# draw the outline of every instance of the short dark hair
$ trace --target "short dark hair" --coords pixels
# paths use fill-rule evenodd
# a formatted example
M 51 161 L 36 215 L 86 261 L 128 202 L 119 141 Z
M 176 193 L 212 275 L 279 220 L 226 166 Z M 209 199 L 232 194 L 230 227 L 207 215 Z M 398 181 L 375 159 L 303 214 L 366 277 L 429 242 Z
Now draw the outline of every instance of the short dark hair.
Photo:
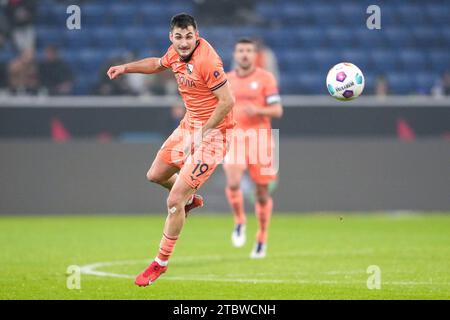
M 253 40 L 249 38 L 243 37 L 245 38 L 241 38 L 236 41 L 236 45 L 239 44 L 251 44 L 256 45 L 256 42 Z
M 197 24 L 194 17 L 186 13 L 181 13 L 176 15 L 171 18 L 170 27 L 171 31 L 172 30 L 176 27 L 183 29 L 187 29 L 189 26 L 193 26 L 194 29 L 197 29 Z

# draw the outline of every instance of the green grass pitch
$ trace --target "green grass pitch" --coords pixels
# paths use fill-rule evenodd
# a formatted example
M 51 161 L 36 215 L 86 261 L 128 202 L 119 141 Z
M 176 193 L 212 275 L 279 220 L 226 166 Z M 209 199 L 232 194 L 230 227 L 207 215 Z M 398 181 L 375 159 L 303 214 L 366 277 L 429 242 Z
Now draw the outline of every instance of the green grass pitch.
M 248 258 L 253 243 L 256 221 L 252 216 L 248 221 L 248 242 L 243 248 L 238 249 L 231 247 L 230 234 L 233 224 L 231 215 L 209 215 L 193 213 L 186 224 L 166 274 L 150 287 L 140 288 L 133 285 L 133 279 L 155 255 L 161 235 L 165 215 L 110 216 L 88 216 L 0 217 L 0 299 L 307 299 L 450 299 L 450 214 L 389 215 L 380 213 L 370 214 L 274 214 L 271 226 L 267 258 L 263 260 L 252 260 Z M 71 264 L 82 267 L 81 290 L 67 289 L 67 269 Z M 381 288 L 369 290 L 367 284 L 368 277 L 367 268 L 371 265 L 379 266 L 381 273 Z

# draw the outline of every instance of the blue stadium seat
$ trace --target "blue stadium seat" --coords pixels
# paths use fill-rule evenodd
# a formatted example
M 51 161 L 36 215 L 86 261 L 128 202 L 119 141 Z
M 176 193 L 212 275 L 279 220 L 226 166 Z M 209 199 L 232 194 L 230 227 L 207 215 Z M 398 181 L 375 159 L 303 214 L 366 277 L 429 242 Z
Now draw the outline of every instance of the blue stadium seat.
M 280 52 L 275 54 L 277 55 L 281 71 L 286 72 L 291 72 L 298 73 L 307 71 L 308 72 L 318 70 L 314 60 L 313 61 L 312 52 L 308 50 L 280 50 Z
M 69 48 L 77 49 L 92 46 L 93 44 L 92 36 L 92 32 L 88 31 L 85 27 L 85 29 L 82 28 L 81 30 L 66 30 L 62 32 L 63 42 L 64 47 Z
M 67 5 L 62 4 L 58 3 L 52 3 L 52 5 L 48 6 L 48 8 L 43 10 L 46 12 L 46 25 L 51 26 L 65 26 L 68 15 L 66 12 L 67 10 Z
M 298 82 L 298 78 L 296 74 L 282 73 L 280 79 L 280 83 L 281 93 L 284 94 L 299 94 L 300 90 Z
M 380 5 L 381 13 L 381 27 L 385 29 L 399 26 L 399 19 L 398 6 L 394 3 L 388 2 L 384 2 L 384 3 Z M 372 1 L 368 1 L 367 3 L 366 1 L 366 9 L 369 5 L 373 4 L 377 4 Z M 369 14 L 365 13 L 365 19 L 367 19 L 368 15 Z M 364 27 L 366 25 L 365 21 L 364 23 Z M 366 12 L 366 10 L 363 11 Z
M 384 34 L 383 29 L 379 30 L 368 30 L 365 25 L 364 27 L 354 30 L 355 34 L 356 42 L 359 46 L 366 48 L 366 49 L 375 48 L 387 47 L 388 45 L 387 41 Z
M 298 87 L 297 94 L 327 94 L 326 83 L 326 75 L 315 73 L 300 73 L 297 78 Z
M 287 26 L 304 27 L 309 27 L 314 23 L 313 18 L 310 14 L 309 9 L 307 5 L 301 3 L 289 2 L 283 2 L 275 9 L 283 17 L 282 21 L 283 25 Z
M 129 50 L 128 50 L 125 48 L 121 47 L 110 50 L 111 49 L 108 49 L 104 50 L 102 55 L 108 60 L 112 59 L 116 59 L 118 58 L 122 59 L 129 54 Z
M 91 94 L 95 87 L 98 82 L 98 76 L 96 72 L 96 74 L 92 74 L 86 75 L 81 73 L 76 75 L 76 81 L 77 79 L 76 85 L 74 89 L 75 94 L 78 95 L 86 95 Z
M 351 31 L 348 27 L 331 27 L 327 29 L 326 28 L 326 33 L 328 42 L 331 46 L 335 48 L 339 48 L 352 47 L 356 41 L 354 34 Z
M 190 1 L 169 1 L 171 2 L 166 2 L 167 9 L 169 14 L 172 16 L 178 13 L 182 12 L 186 12 L 192 14 L 194 14 L 194 6 L 192 2 Z
M 412 34 L 410 29 L 402 27 L 391 27 L 383 29 L 384 36 L 385 35 L 387 40 L 390 47 L 411 47 L 416 45 L 416 42 Z
M 372 72 L 364 72 L 367 70 L 362 70 L 362 71 L 364 74 L 364 78 L 365 84 L 363 94 L 373 94 L 374 92 L 375 85 L 375 81 L 378 75 L 377 75 Z
M 262 38 L 277 54 L 281 72 L 281 92 L 286 93 L 301 93 L 306 94 L 327 93 L 323 83 L 326 72 L 334 64 L 343 61 L 355 63 L 362 69 L 366 77 L 366 85 L 368 92 L 372 89 L 377 74 L 387 74 L 393 93 L 428 92 L 433 78 L 450 68 L 450 7 L 446 0 L 413 1 L 393 0 L 381 4 L 381 30 L 367 30 L 365 23 L 368 16 L 366 12 L 367 6 L 375 2 L 368 0 L 350 0 L 336 3 L 325 0 L 317 0 L 311 3 L 295 0 L 280 1 L 262 1 L 256 4 L 256 11 L 265 17 L 265 26 L 201 27 L 201 34 L 214 45 L 222 57 L 227 68 L 231 62 L 231 54 L 235 40 L 243 36 Z M 137 54 L 139 58 L 154 55 L 159 56 L 165 53 L 170 43 L 168 39 L 168 22 L 171 16 L 181 11 L 194 12 L 194 1 L 175 0 L 169 2 L 165 0 L 123 0 L 117 1 L 105 0 L 87 1 L 82 4 L 82 29 L 78 31 L 65 30 L 67 4 L 61 4 L 54 0 L 40 0 L 38 4 L 37 27 L 37 37 L 38 53 L 42 53 L 45 46 L 54 44 L 61 48 L 61 55 L 74 67 L 74 71 L 78 74 L 76 92 L 83 93 L 90 91 L 88 85 L 95 80 L 82 78 L 86 73 L 91 74 L 93 69 L 100 68 L 99 63 L 124 54 L 131 50 Z M 2 49 L 0 53 L 0 60 L 4 61 L 14 56 L 13 50 Z
M 422 71 L 426 69 L 428 67 L 425 53 L 418 50 L 410 49 L 406 50 L 403 50 L 399 51 L 399 57 L 404 71 L 414 70 L 414 72 L 418 71 Z
M 442 45 L 443 43 L 442 36 L 441 38 L 441 33 L 438 29 L 426 26 L 418 26 L 412 28 L 412 32 L 415 38 L 417 45 L 417 46 L 424 47 L 438 47 Z
M 440 45 L 444 48 L 446 47 L 450 52 L 450 24 L 446 26 L 442 28 L 441 27 L 442 45 Z
M 351 3 L 345 2 L 338 5 L 337 12 L 339 14 L 341 22 L 346 26 L 352 27 L 355 26 L 360 26 L 365 24 L 367 19 L 366 10 L 367 6 L 362 5 L 358 3 Z M 348 33 L 352 33 L 352 29 L 348 29 Z
M 118 37 L 120 37 L 120 40 L 124 47 L 131 50 L 138 50 L 145 44 L 149 42 L 151 36 L 155 38 L 155 33 L 147 30 L 141 27 L 129 27 L 118 30 Z
M 387 74 L 387 78 L 389 86 L 390 91 L 394 94 L 410 94 L 415 92 L 415 84 L 414 77 L 410 75 L 412 74 L 410 73 L 399 73 L 393 72 Z
M 77 50 L 77 51 L 65 48 L 60 48 L 59 51 L 59 53 L 62 59 L 68 63 L 76 66 L 78 62 L 79 56 L 79 50 Z
M 163 52 L 159 52 L 159 51 L 149 47 L 141 47 L 136 53 L 138 59 L 141 59 L 149 57 L 162 56 Z
M 358 66 L 363 72 L 363 73 L 367 73 L 366 71 L 372 70 L 371 69 L 371 63 L 369 53 L 364 50 L 350 49 L 346 49 L 341 51 L 340 56 L 342 61 L 346 62 L 350 62 Z
M 231 29 L 232 37 L 235 41 L 242 37 L 259 38 L 260 38 L 263 33 L 265 32 L 263 28 L 247 26 L 245 27 L 237 28 L 232 30 Z
M 308 5 L 308 12 L 311 16 L 315 24 L 320 25 L 327 24 L 332 25 L 336 25 L 342 23 L 342 18 L 337 10 L 334 4 L 315 3 L 315 2 Z
M 408 4 L 404 3 L 404 4 L 398 6 L 397 11 L 398 9 L 398 14 L 399 20 L 402 24 L 407 25 L 413 25 L 422 24 L 425 22 L 426 18 L 426 14 L 421 4 Z
M 16 53 L 11 44 L 6 44 L 0 51 L 0 62 L 7 62 L 15 58 L 16 57 Z
M 102 52 L 98 50 L 88 49 L 84 49 L 79 51 L 79 69 L 83 71 L 90 72 L 90 73 L 98 71 L 104 62 L 104 56 Z
M 59 44 L 63 42 L 63 35 L 60 29 L 59 28 L 49 27 L 38 27 L 36 31 L 37 37 L 37 42 L 39 47 L 45 47 L 49 45 L 55 45 Z
M 443 0 L 441 3 L 437 3 L 433 2 L 421 4 L 423 6 L 425 6 L 425 11 L 428 16 L 428 21 L 437 25 L 443 26 L 448 25 L 450 14 L 450 7 L 447 2 L 445 4 Z
M 303 28 L 296 30 L 289 31 L 296 34 L 296 37 L 304 47 L 311 48 L 309 49 L 316 47 L 323 47 L 326 45 L 327 41 L 326 34 L 319 28 L 315 27 L 312 27 L 308 28 Z
M 276 47 L 287 48 L 295 46 L 300 43 L 299 37 L 298 33 L 295 32 L 291 33 L 285 31 L 285 29 L 275 29 L 271 30 L 268 30 L 264 32 L 264 39 L 267 44 L 272 47 Z
M 232 46 L 235 40 L 232 33 L 230 32 L 229 31 L 227 27 L 210 27 L 206 28 L 204 28 L 201 32 L 202 36 L 204 36 L 206 40 L 212 43 L 220 44 L 224 45 L 228 45 Z
M 446 70 L 450 70 L 450 51 L 446 50 L 431 50 L 428 55 L 431 66 L 431 70 L 434 72 L 437 72 L 441 73 L 445 71 Z
M 41 4 L 37 7 L 36 21 L 38 26 L 47 26 L 52 23 L 52 12 L 53 12 L 50 5 L 49 4 L 45 5 L 43 3 L 39 3 Z
M 256 11 L 265 18 L 269 21 L 276 21 L 281 20 L 281 18 L 279 10 L 271 3 L 259 3 L 256 7 Z
M 101 26 L 111 21 L 111 18 L 109 14 L 106 6 L 101 4 L 95 3 L 86 3 L 81 6 L 82 13 L 82 17 L 81 19 L 82 25 L 86 24 L 90 26 Z
M 145 19 L 144 24 L 146 21 L 150 25 L 160 25 L 158 26 L 167 25 L 168 28 L 171 13 L 166 4 L 160 3 L 158 4 L 148 3 L 139 7 L 139 11 Z
M 108 12 L 113 18 L 113 23 L 117 25 L 128 26 L 133 25 L 137 21 L 139 9 L 137 6 L 123 3 L 116 3 L 104 7 L 108 8 Z
M 416 91 L 421 94 L 429 94 L 431 93 L 431 89 L 439 78 L 439 74 L 436 74 L 428 72 L 419 72 L 421 73 L 416 73 L 414 78 L 415 78 Z
M 382 73 L 386 73 L 393 72 L 397 70 L 402 69 L 396 52 L 394 51 L 377 49 L 377 50 L 370 51 L 370 57 L 371 55 L 373 65 L 375 69 Z
M 313 62 L 315 63 L 317 71 L 322 74 L 325 74 L 329 71 L 331 67 L 340 62 L 341 62 L 341 58 L 339 57 L 339 53 L 340 52 L 331 50 L 325 49 L 326 50 L 318 49 L 314 49 L 313 51 L 312 49 L 312 54 Z
M 99 47 L 114 48 L 120 47 L 121 45 L 121 40 L 117 30 L 116 30 L 112 28 L 101 27 L 103 28 L 99 28 L 93 29 L 93 30 L 91 34 L 95 45 Z

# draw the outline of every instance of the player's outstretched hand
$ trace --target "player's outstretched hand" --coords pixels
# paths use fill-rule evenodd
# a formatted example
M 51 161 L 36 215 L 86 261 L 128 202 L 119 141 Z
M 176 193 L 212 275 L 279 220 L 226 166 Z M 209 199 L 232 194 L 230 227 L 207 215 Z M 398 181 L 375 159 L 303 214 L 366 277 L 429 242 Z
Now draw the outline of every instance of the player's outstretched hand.
M 258 115 L 259 110 L 256 106 L 252 105 L 246 105 L 244 109 L 244 110 L 247 114 L 247 115 L 251 116 L 255 116 Z
M 114 66 L 110 67 L 108 71 L 107 70 L 107 74 L 110 80 L 112 80 L 116 78 L 125 73 L 125 67 L 122 65 L 117 65 L 119 66 Z

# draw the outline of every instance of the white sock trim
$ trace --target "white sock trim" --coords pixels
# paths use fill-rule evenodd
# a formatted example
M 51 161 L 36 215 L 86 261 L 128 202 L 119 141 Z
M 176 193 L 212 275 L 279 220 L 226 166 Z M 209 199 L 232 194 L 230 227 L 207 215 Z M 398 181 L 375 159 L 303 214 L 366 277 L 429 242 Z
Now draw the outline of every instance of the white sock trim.
M 168 265 L 168 260 L 162 260 L 157 257 L 156 256 L 155 260 L 159 265 L 164 267 Z

